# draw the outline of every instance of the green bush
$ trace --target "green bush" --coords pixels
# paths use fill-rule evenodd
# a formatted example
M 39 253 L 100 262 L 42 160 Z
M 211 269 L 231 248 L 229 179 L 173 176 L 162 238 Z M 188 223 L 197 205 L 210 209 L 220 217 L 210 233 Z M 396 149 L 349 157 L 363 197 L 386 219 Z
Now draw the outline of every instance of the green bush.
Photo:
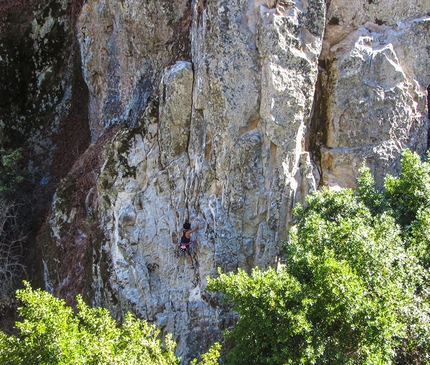
M 190 364 L 191 365 L 217 365 L 219 362 L 221 348 L 221 344 L 217 342 L 208 350 L 208 352 L 203 354 L 200 361 L 196 362 L 199 360 L 196 359 L 192 360 Z
M 15 324 L 20 331 L 18 336 L 8 335 L 0 331 L 0 363 L 5 365 L 20 364 L 26 365 L 43 364 L 47 365 L 62 364 L 91 364 L 122 365 L 145 364 L 152 365 L 179 364 L 179 360 L 174 354 L 175 343 L 168 334 L 162 344 L 159 338 L 159 331 L 152 326 L 128 313 L 124 323 L 119 328 L 106 309 L 88 307 L 79 296 L 77 314 L 61 300 L 42 290 L 33 290 L 27 283 L 25 288 L 17 292 L 17 297 L 24 305 L 18 310 L 23 320 Z
M 387 176 L 384 189 L 378 191 L 368 168 L 361 169 L 358 190 L 345 189 L 338 191 L 323 189 L 307 197 L 305 206 L 299 205 L 295 211 L 297 222 L 291 231 L 289 240 L 285 247 L 285 267 L 263 271 L 256 268 L 250 275 L 240 270 L 235 274 L 220 274 L 217 278 L 209 280 L 208 289 L 225 294 L 227 300 L 232 301 L 241 319 L 226 338 L 235 345 L 228 355 L 229 364 L 361 364 L 429 364 L 430 322 L 428 275 L 430 212 L 430 171 L 427 162 L 421 162 L 415 153 L 405 151 L 402 161 L 402 173 L 397 177 Z
M 428 161 L 422 162 L 417 154 L 405 149 L 401 165 L 401 171 L 398 177 L 388 175 L 385 179 L 384 185 L 385 189 L 385 197 L 391 209 L 393 215 L 404 230 L 408 229 L 410 224 L 415 221 L 419 212 L 424 209 L 430 208 L 430 164 Z M 427 156 L 430 157 L 430 151 Z

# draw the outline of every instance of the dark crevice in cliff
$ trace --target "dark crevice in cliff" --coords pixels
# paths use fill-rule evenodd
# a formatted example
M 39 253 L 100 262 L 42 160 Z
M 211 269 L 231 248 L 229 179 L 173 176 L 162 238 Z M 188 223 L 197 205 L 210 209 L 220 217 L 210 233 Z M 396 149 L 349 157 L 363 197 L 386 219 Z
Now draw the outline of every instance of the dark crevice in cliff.
M 182 17 L 176 25 L 174 29 L 172 37 L 167 44 L 172 56 L 170 63 L 172 65 L 176 62 L 182 60 L 191 61 L 191 40 L 190 33 L 192 16 L 191 4 L 191 0 L 189 0 L 185 11 Z
M 34 219 L 35 233 L 39 230 L 47 216 L 51 205 L 52 198 L 61 180 L 66 177 L 73 165 L 80 157 L 88 147 L 90 142 L 90 135 L 88 121 L 88 90 L 80 71 L 80 55 L 78 51 L 78 45 L 74 44 L 75 49 L 73 58 L 72 75 L 72 88 L 71 105 L 69 113 L 60 121 L 60 127 L 58 133 L 53 135 L 53 143 L 56 149 L 47 176 L 49 176 L 49 182 L 45 185 L 36 181 L 33 190 L 34 201 L 33 214 Z M 32 245 L 28 254 L 28 260 L 36 262 L 41 266 L 40 248 Z M 41 276 L 41 272 L 34 272 L 31 276 L 36 279 L 40 286 L 43 286 L 43 280 Z
M 74 163 L 84 152 L 90 144 L 90 136 L 88 116 L 88 106 L 89 94 L 87 86 L 83 78 L 81 67 L 81 61 L 79 45 L 76 40 L 74 32 L 74 26 L 82 1 L 80 0 L 69 4 L 66 15 L 73 26 L 70 27 L 71 33 L 62 32 L 64 39 L 60 44 L 65 48 L 59 51 L 61 55 L 58 70 L 59 76 L 66 80 L 66 84 L 61 90 L 61 98 L 65 97 L 68 87 L 71 91 L 68 110 L 65 115 L 50 116 L 52 119 L 59 118 L 58 130 L 52 134 L 52 125 L 46 124 L 45 138 L 52 138 L 52 143 L 55 147 L 55 152 L 52 156 L 52 162 L 43 169 L 44 176 L 48 178 L 47 183 L 41 183 L 45 180 L 34 179 L 33 216 L 36 221 L 33 223 L 35 234 L 38 232 L 48 214 L 53 196 L 61 180 L 68 174 Z M 31 275 L 40 286 L 44 285 L 41 275 L 41 264 L 40 249 L 32 245 L 28 254 L 28 260 L 37 262 L 39 266 L 39 272 L 35 272 Z M 37 162 L 40 157 L 34 154 L 33 159 Z M 57 37 L 54 33 L 51 37 Z
M 326 60 L 319 60 L 319 69 L 318 76 L 315 88 L 315 91 L 309 128 L 308 132 L 305 138 L 305 149 L 310 152 L 312 161 L 314 162 L 318 169 L 321 178 L 322 173 L 321 170 L 321 147 L 326 145 L 328 124 L 327 115 L 327 82 L 328 78 Z

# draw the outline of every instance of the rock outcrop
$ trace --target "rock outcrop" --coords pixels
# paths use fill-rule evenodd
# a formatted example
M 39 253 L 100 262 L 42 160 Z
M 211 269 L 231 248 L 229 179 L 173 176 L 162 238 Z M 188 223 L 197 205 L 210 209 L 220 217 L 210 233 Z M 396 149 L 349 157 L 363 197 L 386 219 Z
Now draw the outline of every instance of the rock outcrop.
M 387 173 L 397 173 L 399 168 L 399 156 L 404 148 L 410 148 L 421 154 L 425 153 L 428 145 L 428 114 L 427 91 L 430 81 L 429 52 L 428 45 L 430 40 L 429 5 L 427 1 L 419 1 L 395 3 L 388 1 L 376 1 L 348 6 L 342 1 L 331 1 L 328 12 L 328 22 L 324 46 L 321 56 L 324 65 L 320 79 L 321 97 L 325 99 L 326 111 L 318 117 L 325 120 L 326 134 L 319 140 L 322 144 L 321 153 L 322 179 L 325 185 L 354 187 L 358 169 L 364 159 L 371 168 L 380 184 Z
M 127 309 L 154 323 L 164 332 L 172 333 L 184 362 L 204 351 L 236 321 L 234 313 L 220 303 L 216 295 L 205 291 L 207 277 L 217 275 L 217 268 L 228 271 L 278 265 L 281 244 L 287 237 L 294 205 L 320 186 L 354 187 L 358 169 L 364 161 L 370 166 L 379 184 L 387 173 L 397 173 L 402 149 L 410 148 L 423 155 L 428 147 L 428 107 L 430 23 L 428 0 L 415 0 L 399 3 L 393 0 L 348 2 L 344 0 L 236 0 L 232 1 L 178 0 L 143 1 L 89 0 L 83 4 L 72 35 L 79 46 L 82 74 L 88 88 L 88 126 L 93 144 L 75 165 L 55 195 L 49 220 L 39 238 L 44 254 L 45 280 L 48 288 L 62 296 L 72 296 L 80 291 L 93 305 L 108 307 L 120 320 Z M 193 235 L 193 255 L 197 269 L 190 269 L 186 257 L 175 258 L 174 253 L 184 221 L 200 225 Z M 62 18 L 47 18 L 38 34 L 46 33 Z

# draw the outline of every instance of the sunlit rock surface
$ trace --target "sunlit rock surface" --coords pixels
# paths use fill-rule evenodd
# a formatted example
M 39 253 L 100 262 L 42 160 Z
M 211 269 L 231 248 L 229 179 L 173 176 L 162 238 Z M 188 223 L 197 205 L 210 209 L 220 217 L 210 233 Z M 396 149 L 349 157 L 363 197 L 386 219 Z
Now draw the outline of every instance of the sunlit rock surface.
M 384 1 L 373 1 L 368 4 L 348 4 L 343 1 L 332 1 L 328 13 L 328 22 L 324 47 L 321 57 L 324 67 L 321 71 L 321 95 L 325 100 L 325 112 L 320 118 L 326 120 L 326 135 L 319 140 L 323 145 L 321 152 L 322 181 L 329 186 L 354 187 L 358 170 L 364 159 L 371 168 L 380 186 L 386 173 L 397 173 L 399 168 L 399 156 L 404 148 L 410 148 L 423 155 L 428 147 L 428 88 L 430 81 L 430 61 L 429 56 L 430 28 L 429 5 L 427 1 L 398 2 Z

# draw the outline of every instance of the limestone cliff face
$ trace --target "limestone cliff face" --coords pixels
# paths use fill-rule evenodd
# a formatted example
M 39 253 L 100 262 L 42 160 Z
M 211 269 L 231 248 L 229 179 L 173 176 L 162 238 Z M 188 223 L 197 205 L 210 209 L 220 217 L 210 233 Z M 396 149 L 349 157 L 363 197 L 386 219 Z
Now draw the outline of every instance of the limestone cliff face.
M 222 331 L 234 324 L 235 316 L 205 289 L 208 276 L 216 275 L 218 266 L 225 271 L 276 266 L 282 241 L 287 237 L 294 204 L 322 185 L 353 187 L 359 166 L 366 160 L 380 183 L 385 174 L 397 172 L 401 149 L 408 147 L 422 154 L 428 147 L 428 106 L 430 23 L 428 0 L 394 1 L 298 0 L 294 1 L 268 0 L 172 0 L 148 1 L 87 0 L 80 11 L 75 30 L 82 62 L 82 73 L 89 90 L 88 109 L 92 146 L 75 165 L 54 198 L 50 217 L 43 238 L 46 287 L 63 295 L 73 294 L 73 285 L 86 280 L 76 291 L 84 292 L 93 305 L 107 306 L 119 319 L 127 309 L 153 322 L 164 331 L 172 333 L 178 344 L 177 352 L 186 362 L 222 337 Z M 175 258 L 174 253 L 184 221 L 200 223 L 194 235 L 193 254 L 197 269 L 189 269 L 186 257 Z

